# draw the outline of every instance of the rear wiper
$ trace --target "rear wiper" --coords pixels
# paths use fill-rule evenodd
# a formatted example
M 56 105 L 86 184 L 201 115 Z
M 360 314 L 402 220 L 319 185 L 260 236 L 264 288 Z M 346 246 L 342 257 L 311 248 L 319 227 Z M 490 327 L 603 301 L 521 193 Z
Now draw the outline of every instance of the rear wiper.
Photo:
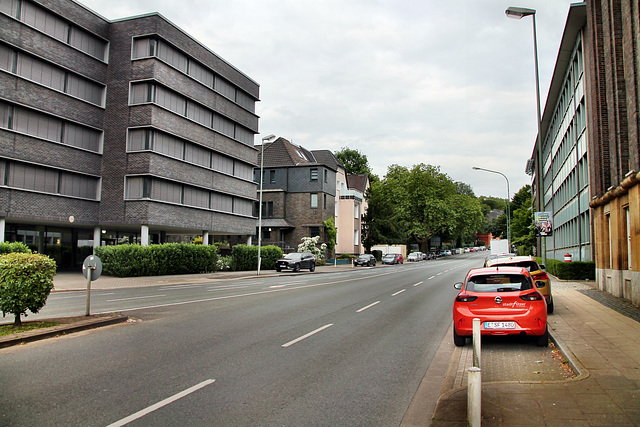
M 499 292 L 503 292 L 516 291 L 520 289 L 518 288 L 509 288 L 503 287 L 505 288 L 498 288 L 497 291 Z

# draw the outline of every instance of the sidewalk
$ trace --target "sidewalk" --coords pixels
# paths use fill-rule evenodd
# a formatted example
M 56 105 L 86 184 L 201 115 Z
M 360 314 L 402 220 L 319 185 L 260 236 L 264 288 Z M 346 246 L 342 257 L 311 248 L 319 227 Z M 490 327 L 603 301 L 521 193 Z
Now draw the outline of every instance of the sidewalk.
M 573 425 L 596 426 L 629 426 L 640 425 L 640 322 L 624 315 L 634 316 L 640 313 L 640 309 L 622 300 L 579 283 L 565 282 L 552 278 L 552 287 L 555 303 L 555 311 L 548 319 L 552 339 L 570 362 L 578 376 L 570 380 L 558 381 L 522 381 L 516 376 L 507 381 L 483 382 L 482 391 L 482 426 L 509 426 L 530 425 L 559 426 Z M 466 346 L 455 348 L 433 417 L 425 420 L 419 425 L 448 426 L 467 426 L 467 373 L 471 363 L 471 344 Z M 612 301 L 618 312 L 587 296 L 596 293 L 603 302 Z

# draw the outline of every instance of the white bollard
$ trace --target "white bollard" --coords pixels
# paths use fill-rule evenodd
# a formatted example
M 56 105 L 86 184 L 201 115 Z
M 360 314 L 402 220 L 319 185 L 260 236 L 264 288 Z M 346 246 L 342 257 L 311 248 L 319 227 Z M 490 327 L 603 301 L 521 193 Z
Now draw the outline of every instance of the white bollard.
M 481 369 L 477 367 L 472 367 L 468 369 L 467 410 L 468 425 L 471 427 L 481 427 Z
M 472 334 L 473 350 L 473 366 L 476 367 L 481 368 L 481 343 L 480 322 L 480 318 L 473 318 L 473 330 Z

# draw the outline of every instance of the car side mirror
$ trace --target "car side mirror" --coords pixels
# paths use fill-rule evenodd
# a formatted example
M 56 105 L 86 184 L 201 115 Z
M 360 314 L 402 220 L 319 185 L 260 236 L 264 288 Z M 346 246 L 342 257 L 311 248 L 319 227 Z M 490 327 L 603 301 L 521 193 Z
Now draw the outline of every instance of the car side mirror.
M 453 285 L 456 290 L 461 290 L 463 285 L 463 283 L 462 282 L 458 282 Z
M 540 269 L 545 270 L 546 270 L 546 266 L 543 264 L 539 264 Z

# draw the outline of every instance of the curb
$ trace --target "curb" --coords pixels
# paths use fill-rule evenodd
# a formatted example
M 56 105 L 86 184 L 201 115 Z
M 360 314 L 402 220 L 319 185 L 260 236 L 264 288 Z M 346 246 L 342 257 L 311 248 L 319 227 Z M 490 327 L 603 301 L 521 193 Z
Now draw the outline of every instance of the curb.
M 65 318 L 47 319 L 43 319 L 38 321 L 55 321 L 62 323 L 53 327 L 38 329 L 0 337 L 0 348 L 4 348 L 67 334 L 110 325 L 126 322 L 129 317 L 116 313 L 109 313 L 111 314 L 98 315 L 86 317 L 87 316 L 78 316 Z M 74 319 L 82 319 L 75 322 Z

